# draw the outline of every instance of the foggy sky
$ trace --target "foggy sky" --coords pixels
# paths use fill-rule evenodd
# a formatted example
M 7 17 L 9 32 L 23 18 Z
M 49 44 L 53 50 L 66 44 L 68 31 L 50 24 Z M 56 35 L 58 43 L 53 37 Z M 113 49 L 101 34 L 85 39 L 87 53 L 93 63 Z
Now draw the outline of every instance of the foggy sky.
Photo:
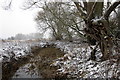
M 23 4 L 23 1 L 25 0 L 13 0 L 12 4 L 11 9 L 7 10 L 5 10 L 2 8 L 3 2 L 0 0 L 0 38 L 6 38 L 12 36 L 13 36 L 18 33 L 29 34 L 27 33 L 32 33 L 37 31 L 36 28 L 36 24 L 34 20 L 34 18 L 38 10 L 23 10 L 21 9 Z

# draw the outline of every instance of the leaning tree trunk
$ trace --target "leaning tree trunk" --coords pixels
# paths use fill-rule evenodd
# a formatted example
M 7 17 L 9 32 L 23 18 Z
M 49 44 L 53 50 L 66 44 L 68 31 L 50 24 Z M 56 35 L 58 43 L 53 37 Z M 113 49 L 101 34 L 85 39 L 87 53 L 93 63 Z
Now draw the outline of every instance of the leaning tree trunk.
M 112 38 L 109 32 L 109 29 L 106 27 L 109 27 L 108 22 L 105 20 L 100 20 L 96 23 L 93 22 L 95 21 L 89 21 L 87 24 L 87 28 L 85 28 L 85 31 L 88 36 L 90 36 L 90 37 L 98 42 L 100 49 L 103 55 L 104 56 L 100 59 L 104 60 L 108 59 L 112 53 L 112 49 L 113 45 L 112 42 Z M 95 60 L 94 56 L 95 58 L 95 51 L 94 51 L 92 52 L 91 53 L 91 59 L 94 60 Z
M 92 39 L 93 39 L 97 41 L 101 51 L 103 55 L 101 59 L 104 60 L 109 59 L 111 54 L 112 54 L 113 42 L 111 41 L 113 41 L 110 33 L 110 29 L 108 28 L 110 28 L 109 24 L 109 20 L 108 19 L 110 14 L 120 3 L 120 1 L 116 2 L 114 2 L 105 12 L 99 19 L 97 19 L 93 18 L 96 16 L 92 16 L 95 14 L 96 6 L 99 4 L 101 4 L 101 8 L 102 7 L 102 3 L 94 2 L 93 6 L 92 7 L 88 6 L 87 7 L 87 19 L 85 19 L 86 26 L 85 30 L 84 28 L 86 34 Z M 80 9 L 79 3 L 74 2 L 79 12 L 81 12 L 81 14 L 83 13 Z M 91 55 L 94 56 L 95 56 L 95 48 Z M 93 3 L 89 3 L 87 4 L 91 4 Z
M 112 50 L 113 46 L 113 42 L 112 37 L 110 31 L 109 27 L 110 29 L 109 23 L 109 19 L 108 21 L 109 17 L 109 16 L 114 9 L 120 4 L 120 1 L 116 2 L 114 2 L 106 11 L 104 14 L 102 19 L 101 20 L 102 24 L 103 22 L 103 28 L 105 29 L 100 30 L 102 35 L 101 36 L 102 41 L 100 41 L 101 45 L 100 44 L 101 48 L 100 46 L 103 56 L 102 59 L 104 60 L 109 59 L 111 54 L 112 54 L 113 48 Z
M 112 40 L 113 42 L 112 37 L 110 34 L 109 29 L 109 24 L 106 20 L 104 21 L 103 22 L 103 27 L 104 28 L 100 29 L 100 34 L 99 34 L 101 39 L 100 42 L 99 40 L 100 44 L 99 46 L 103 55 L 101 59 L 104 60 L 109 59 L 111 54 L 112 54 L 112 50 L 113 46 L 112 42 L 113 44 Z

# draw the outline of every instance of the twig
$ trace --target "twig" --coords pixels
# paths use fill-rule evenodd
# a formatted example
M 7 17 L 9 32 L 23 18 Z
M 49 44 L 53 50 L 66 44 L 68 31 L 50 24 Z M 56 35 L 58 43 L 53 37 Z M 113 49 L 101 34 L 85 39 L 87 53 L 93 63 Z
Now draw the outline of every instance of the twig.
M 92 9 L 87 18 L 87 21 L 91 20 L 93 14 L 96 6 L 97 4 L 97 3 L 96 1 L 92 7 Z

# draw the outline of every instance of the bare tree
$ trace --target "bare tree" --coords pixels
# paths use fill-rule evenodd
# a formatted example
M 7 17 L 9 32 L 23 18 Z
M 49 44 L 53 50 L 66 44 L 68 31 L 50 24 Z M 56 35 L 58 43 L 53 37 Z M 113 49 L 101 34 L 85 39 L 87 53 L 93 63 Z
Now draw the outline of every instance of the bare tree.
M 113 40 L 112 40 L 113 38 L 111 36 L 109 24 L 109 19 L 108 21 L 110 13 L 120 4 L 120 1 L 116 2 L 115 2 L 111 5 L 110 5 L 103 15 L 99 14 L 99 18 L 95 18 L 97 17 L 93 15 L 98 13 L 95 12 L 97 5 L 103 4 L 104 3 L 99 3 L 95 1 L 96 2 L 91 2 L 85 3 L 89 5 L 89 9 L 87 8 L 89 10 L 85 11 L 87 12 L 87 17 L 85 14 L 84 18 L 85 17 L 88 19 L 84 19 L 86 23 L 85 33 L 91 38 L 95 40 L 93 40 L 92 41 L 96 40 L 95 41 L 99 42 L 98 43 L 100 48 L 103 55 L 102 60 L 110 59 L 109 58 L 109 57 L 112 53 L 113 44 Z M 76 6 L 80 13 L 82 11 L 81 8 L 80 4 L 78 2 L 74 2 Z M 95 50 L 93 50 L 92 55 L 92 57 L 95 53 Z M 103 7 L 101 5 L 101 12 L 99 13 L 103 13 L 102 10 Z M 98 46 L 97 44 L 96 46 Z M 91 6 L 93 7 L 90 7 Z M 83 15 L 83 12 L 82 13 Z
M 64 39 L 61 37 L 68 37 L 68 40 L 71 40 L 72 38 L 72 33 L 73 35 L 75 31 L 76 32 L 80 35 L 78 36 L 82 36 L 83 35 L 80 30 L 81 27 L 80 24 L 82 21 L 83 20 L 79 18 L 79 14 L 77 17 L 76 13 L 77 14 L 76 8 L 75 10 L 75 6 L 71 6 L 68 4 L 70 3 L 64 3 L 57 2 L 53 3 L 45 3 L 45 6 L 43 8 L 43 12 L 39 12 L 37 16 L 36 20 L 38 23 L 39 24 L 41 22 L 45 23 L 48 25 L 46 26 L 39 25 L 39 27 L 41 27 L 45 29 L 45 30 L 48 29 L 52 29 L 53 32 L 53 36 L 54 35 L 56 39 L 61 39 L 59 38 Z M 74 9 L 70 9 L 70 7 L 71 7 Z

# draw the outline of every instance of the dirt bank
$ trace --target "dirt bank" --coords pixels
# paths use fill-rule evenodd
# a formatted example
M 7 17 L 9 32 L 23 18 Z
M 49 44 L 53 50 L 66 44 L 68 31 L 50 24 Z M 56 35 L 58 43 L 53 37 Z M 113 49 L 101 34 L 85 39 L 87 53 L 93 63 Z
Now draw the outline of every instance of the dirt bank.
M 19 60 L 14 59 L 14 58 L 9 61 L 11 62 L 3 62 L 2 67 L 2 80 L 7 80 L 13 76 L 14 76 L 14 75 L 18 69 L 26 64 L 30 63 L 31 64 L 35 64 L 30 66 L 31 69 L 29 70 L 35 69 L 33 68 L 37 68 L 37 70 L 40 76 L 41 74 L 43 78 L 55 78 L 59 76 L 60 75 L 58 75 L 56 70 L 59 68 L 50 66 L 53 61 L 58 58 L 63 56 L 64 54 L 63 52 L 58 49 L 53 46 L 55 45 L 45 45 L 47 46 L 40 48 L 42 47 L 36 46 L 35 46 L 31 48 L 31 53 L 33 54 L 26 56 L 24 56 L 18 59 Z
M 57 74 L 57 69 L 59 68 L 51 66 L 50 66 L 53 62 L 54 60 L 60 58 L 58 57 L 63 57 L 64 53 L 58 49 L 57 48 L 49 47 L 47 48 L 45 48 L 39 51 L 39 54 L 33 58 L 31 60 L 32 63 L 36 63 L 34 64 L 34 68 L 37 67 L 38 71 L 38 73 L 44 78 L 57 78 L 64 77 L 64 76 Z

